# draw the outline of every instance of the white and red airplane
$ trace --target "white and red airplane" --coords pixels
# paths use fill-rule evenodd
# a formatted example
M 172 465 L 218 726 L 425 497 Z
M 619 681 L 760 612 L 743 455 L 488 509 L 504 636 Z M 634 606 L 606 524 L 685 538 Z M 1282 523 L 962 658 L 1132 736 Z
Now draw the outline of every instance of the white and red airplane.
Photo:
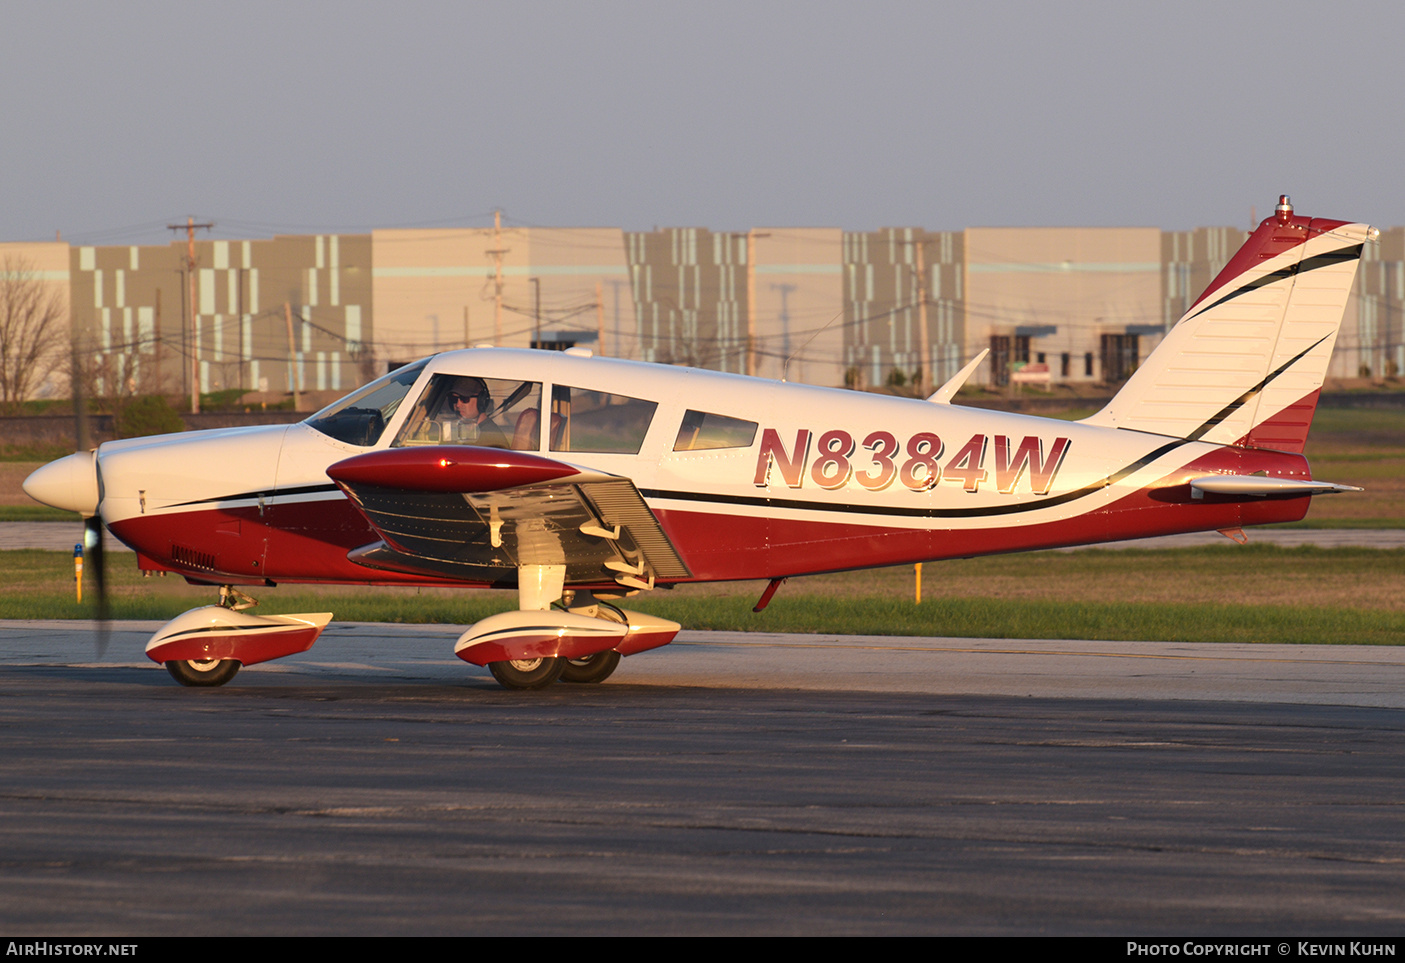
M 454 651 L 513 689 L 604 680 L 625 656 L 669 643 L 680 625 L 613 606 L 624 595 L 688 582 L 771 579 L 758 610 L 787 576 L 1056 547 L 1298 520 L 1314 495 L 1348 488 L 1314 480 L 1301 453 L 1364 244 L 1375 232 L 1366 225 L 1296 216 L 1286 196 L 1103 411 L 1076 423 L 950 405 L 980 357 L 927 400 L 913 400 L 567 353 L 486 348 L 443 353 L 394 371 L 298 424 L 198 432 L 112 442 L 53 462 L 30 475 L 24 489 L 38 501 L 93 517 L 136 551 L 140 566 L 221 588 L 221 602 L 180 615 L 153 636 L 146 653 L 186 685 L 220 685 L 246 665 L 306 650 L 332 615 L 257 616 L 234 586 L 329 583 L 517 588 L 520 609 L 483 619 L 464 632 Z

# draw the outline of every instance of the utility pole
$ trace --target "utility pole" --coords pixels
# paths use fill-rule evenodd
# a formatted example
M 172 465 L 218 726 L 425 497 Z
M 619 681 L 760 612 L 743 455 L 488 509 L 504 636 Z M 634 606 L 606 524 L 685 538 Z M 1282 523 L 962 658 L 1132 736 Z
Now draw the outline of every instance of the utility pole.
M 756 292 L 755 288 L 756 266 L 756 239 L 771 237 L 770 232 L 759 232 L 752 229 L 744 233 L 734 233 L 731 238 L 745 238 L 747 312 L 744 369 L 745 373 L 750 376 L 755 376 L 757 367 L 756 350 Z
M 295 339 L 291 311 L 291 306 L 289 302 L 285 302 L 285 317 L 287 332 L 288 350 L 289 379 L 292 392 L 295 412 L 300 410 L 301 404 L 299 385 L 300 380 L 296 359 Z
M 503 334 L 502 312 L 503 302 L 503 257 L 508 251 L 502 247 L 501 238 L 501 212 L 500 209 L 494 211 L 494 248 L 484 252 L 494 257 L 495 263 L 495 305 L 494 328 L 494 346 L 501 346 Z
M 200 344 L 195 297 L 196 293 L 196 281 L 195 230 L 200 229 L 211 230 L 214 226 L 213 221 L 197 224 L 189 216 L 185 225 L 168 225 L 168 229 L 175 231 L 185 229 L 187 233 L 188 243 L 186 266 L 188 281 L 189 327 L 191 339 L 190 370 L 191 412 L 200 413 L 199 401 L 200 389 L 199 373 L 200 355 Z
M 755 257 L 754 234 L 749 230 L 746 235 L 746 256 L 747 260 L 746 271 L 747 293 L 747 328 L 745 352 L 745 375 L 755 376 L 756 372 L 755 342 L 756 332 L 755 320 L 756 310 L 755 283 Z
M 155 292 L 153 333 L 154 337 L 154 347 L 155 393 L 164 394 L 164 383 L 162 375 L 162 344 L 163 340 L 162 327 L 162 290 L 158 287 Z
M 928 293 L 925 260 L 925 240 L 922 229 L 917 228 L 918 236 L 914 239 L 902 239 L 897 242 L 914 249 L 918 315 L 920 363 L 914 378 L 917 393 L 919 397 L 924 397 L 929 393 L 931 357 L 930 334 L 928 328 Z
M 925 263 L 925 249 L 924 238 L 920 234 L 915 241 L 919 306 L 919 340 L 921 359 L 918 375 L 917 396 L 924 399 L 929 394 L 931 357 L 930 337 L 928 329 L 928 303 Z
M 239 329 L 238 333 L 239 341 L 239 386 L 242 392 L 249 390 L 249 380 L 246 374 L 249 368 L 250 360 L 245 353 L 246 336 L 251 343 L 252 339 L 247 329 L 252 325 L 252 319 L 246 315 L 245 307 L 246 303 L 245 292 L 247 277 L 247 269 L 241 266 L 238 270 L 238 307 Z
M 541 332 L 541 312 L 540 279 L 537 277 L 530 277 L 529 282 L 534 286 L 534 320 L 535 340 L 532 346 L 539 349 L 542 347 Z
M 597 280 L 596 287 L 597 338 L 597 352 L 599 356 L 606 357 L 605 329 L 603 296 L 603 285 Z
M 756 293 L 755 288 L 756 266 L 756 239 L 770 237 L 769 233 L 752 230 L 745 233 L 746 243 L 747 311 L 747 330 L 745 352 L 745 373 L 749 376 L 755 376 L 757 367 L 756 350 Z
M 626 281 L 611 279 L 607 283 L 611 284 L 614 308 L 613 312 L 614 318 L 612 340 L 615 347 L 615 357 L 624 358 L 631 357 L 623 346 L 627 338 L 633 338 L 633 350 L 635 358 L 640 355 L 640 345 L 642 338 L 642 319 L 637 313 L 634 318 L 634 330 L 632 334 L 621 330 L 620 305 L 620 287 L 632 288 L 634 280 Z
M 803 346 L 792 351 L 790 335 L 790 319 L 788 301 L 788 296 L 798 289 L 797 285 L 781 283 L 769 285 L 771 290 L 780 292 L 781 300 L 781 306 L 778 319 L 781 323 L 781 332 L 782 340 L 781 349 L 784 358 L 781 381 L 788 381 L 788 365 L 794 356 L 803 350 Z M 803 360 L 799 380 L 804 381 Z

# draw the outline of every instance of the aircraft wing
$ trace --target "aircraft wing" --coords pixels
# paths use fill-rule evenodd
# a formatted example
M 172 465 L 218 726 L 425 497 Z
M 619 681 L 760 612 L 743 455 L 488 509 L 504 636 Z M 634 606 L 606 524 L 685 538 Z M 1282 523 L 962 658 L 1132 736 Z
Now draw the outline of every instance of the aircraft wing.
M 566 584 L 607 585 L 612 581 L 627 589 L 652 587 L 654 582 L 687 578 L 691 574 L 630 479 L 586 469 L 525 452 L 458 446 L 424 446 L 371 452 L 336 463 L 326 471 L 367 519 L 382 541 L 355 549 L 348 557 L 366 567 L 513 586 L 522 565 L 566 565 Z

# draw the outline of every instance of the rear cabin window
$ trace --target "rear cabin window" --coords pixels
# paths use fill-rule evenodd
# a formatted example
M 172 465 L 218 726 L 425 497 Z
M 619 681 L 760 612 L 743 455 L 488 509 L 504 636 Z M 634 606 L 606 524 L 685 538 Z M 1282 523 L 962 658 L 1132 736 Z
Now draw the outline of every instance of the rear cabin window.
M 755 439 L 758 423 L 702 411 L 688 410 L 685 414 L 673 448 L 674 451 L 692 451 L 750 447 Z
M 549 447 L 552 452 L 577 452 L 638 454 L 658 405 L 654 402 L 615 394 L 559 385 L 553 387 Z
M 540 447 L 540 417 L 542 393 L 541 383 L 445 374 L 435 374 L 416 403 L 392 447 L 428 445 L 459 445 L 514 450 L 537 451 Z

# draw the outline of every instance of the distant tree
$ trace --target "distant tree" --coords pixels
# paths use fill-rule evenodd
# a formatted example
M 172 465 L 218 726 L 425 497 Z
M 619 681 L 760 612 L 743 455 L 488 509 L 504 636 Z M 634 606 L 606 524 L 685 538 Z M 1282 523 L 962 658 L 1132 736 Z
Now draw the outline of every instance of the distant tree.
M 20 257 L 6 257 L 0 264 L 0 406 L 12 413 L 41 386 L 64 361 L 64 346 L 68 329 L 66 300 L 62 292 L 44 282 L 32 263 Z
M 169 404 L 166 398 L 160 395 L 147 395 L 131 399 L 114 414 L 113 423 L 114 436 L 118 438 L 129 438 L 185 431 L 185 426 L 179 415 Z

